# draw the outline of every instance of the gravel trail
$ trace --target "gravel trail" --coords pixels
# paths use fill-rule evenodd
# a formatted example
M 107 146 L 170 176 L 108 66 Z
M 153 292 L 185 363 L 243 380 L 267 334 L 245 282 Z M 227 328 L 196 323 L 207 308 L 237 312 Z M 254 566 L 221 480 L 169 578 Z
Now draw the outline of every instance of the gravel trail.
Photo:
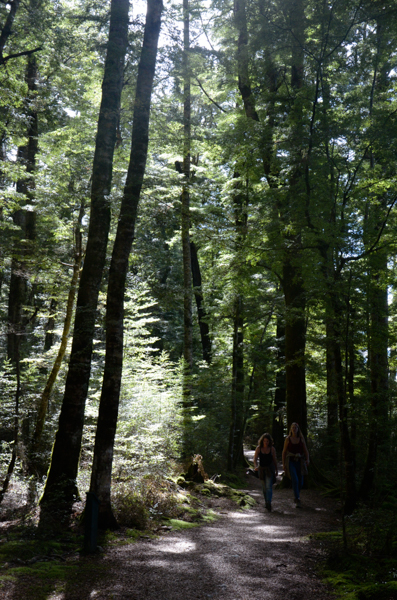
M 171 532 L 156 540 L 143 540 L 137 543 L 118 547 L 106 553 L 102 560 L 107 567 L 108 578 L 97 586 L 92 585 L 85 595 L 75 595 L 71 588 L 62 600 L 85 599 L 116 600 L 315 600 L 333 597 L 316 575 L 316 566 L 323 554 L 320 545 L 307 538 L 310 533 L 331 530 L 339 525 L 334 501 L 324 499 L 315 491 L 302 491 L 302 508 L 295 508 L 291 490 L 274 490 L 272 513 L 266 512 L 259 482 L 251 477 L 247 481 L 247 490 L 257 501 L 257 506 L 248 510 L 223 510 L 218 521 L 212 524 L 178 532 Z
M 311 540 L 308 536 L 313 533 L 332 530 L 340 526 L 335 501 L 323 498 L 316 490 L 302 490 L 302 508 L 296 508 L 293 502 L 292 490 L 279 490 L 274 486 L 272 512 L 266 511 L 259 481 L 251 476 L 246 476 L 247 492 L 257 500 L 256 507 L 241 511 L 229 500 L 215 497 L 205 501 L 219 516 L 218 520 L 210 524 L 184 530 L 163 532 L 157 539 L 143 539 L 130 544 L 124 536 L 124 545 L 117 543 L 101 555 L 77 556 L 72 560 L 77 576 L 45 596 L 47 600 L 320 600 L 332 599 L 332 595 L 315 574 L 318 562 L 324 558 L 324 551 L 320 542 Z M 27 579 L 11 582 L 7 588 L 0 591 L 0 600 L 36 600 L 31 593 L 27 595 L 28 583 Z

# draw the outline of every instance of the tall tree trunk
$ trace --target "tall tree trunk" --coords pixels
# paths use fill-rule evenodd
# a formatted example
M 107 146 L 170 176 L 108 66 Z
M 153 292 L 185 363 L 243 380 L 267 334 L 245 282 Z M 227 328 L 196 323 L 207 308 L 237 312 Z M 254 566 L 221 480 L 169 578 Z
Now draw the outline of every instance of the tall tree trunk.
M 243 442 L 245 415 L 245 405 L 244 401 L 245 395 L 244 356 L 244 297 L 238 290 L 243 268 L 239 266 L 235 274 L 237 291 L 233 309 L 233 355 L 231 401 L 231 420 L 228 455 L 228 466 L 229 470 L 235 469 L 239 460 L 243 458 Z M 240 173 L 235 170 L 234 177 L 236 181 L 234 187 L 234 194 L 233 198 L 236 234 L 235 251 L 239 257 L 238 264 L 243 263 L 244 244 L 247 233 L 247 196 L 242 183 Z
M 231 410 L 231 422 L 229 442 L 228 461 L 228 470 L 234 470 L 242 456 L 243 429 L 245 413 L 244 408 L 244 394 L 245 390 L 244 371 L 244 331 L 243 308 L 243 299 L 240 294 L 235 300 L 234 309 L 234 319 L 232 371 Z
M 284 293 L 286 310 L 285 321 L 285 358 L 287 417 L 288 428 L 292 422 L 297 422 L 306 437 L 307 429 L 306 389 L 305 374 L 305 344 L 306 338 L 305 293 L 300 272 L 299 256 L 295 265 L 291 254 L 284 260 L 282 285 Z M 299 245 L 296 253 L 299 254 Z
M 365 499 L 369 497 L 374 488 L 380 443 L 385 443 L 388 438 L 388 412 L 389 402 L 388 379 L 388 311 L 387 286 L 386 281 L 388 254 L 383 248 L 369 257 L 370 267 L 370 290 L 369 294 L 370 310 L 370 346 L 369 350 L 370 386 L 371 399 L 370 404 L 370 422 L 368 446 L 368 452 L 360 490 L 360 496 Z
M 334 445 L 335 441 L 335 436 L 338 426 L 338 412 L 337 391 L 334 347 L 334 343 L 335 333 L 333 329 L 333 321 L 329 314 L 326 314 L 326 360 L 327 382 L 327 434 L 331 445 Z
M 283 257 L 282 276 L 286 310 L 285 346 L 286 350 L 286 389 L 288 426 L 295 419 L 306 435 L 307 426 L 305 374 L 305 351 L 306 335 L 305 312 L 305 297 L 303 287 L 301 256 L 301 204 L 306 201 L 304 196 L 302 147 L 303 131 L 301 90 L 303 86 L 304 13 L 302 0 L 292 0 L 289 6 L 290 42 L 291 50 L 290 59 L 292 100 L 290 110 L 291 134 L 291 160 L 292 174 L 285 200 L 279 202 L 278 211 L 285 228 L 289 229 L 292 223 L 292 229 L 299 232 L 292 236 L 285 236 L 282 246 Z M 237 57 L 238 83 L 247 118 L 254 121 L 259 121 L 251 88 L 249 69 L 248 37 L 245 0 L 234 0 L 234 20 L 238 35 Z M 270 102 L 262 144 L 264 172 L 270 187 L 278 187 L 272 171 L 272 131 L 274 116 L 274 103 Z M 270 93 L 274 93 L 277 85 L 269 62 Z
M 354 462 L 356 462 L 355 451 L 356 453 L 357 429 L 356 409 L 354 379 L 355 373 L 355 356 L 354 335 L 353 333 L 356 329 L 354 322 L 354 320 L 350 327 L 350 333 L 348 343 L 348 372 L 347 376 L 348 378 L 347 387 L 350 409 L 352 414 L 351 427 L 351 439 L 353 450 Z
M 29 258 L 32 254 L 32 246 L 36 236 L 36 212 L 22 207 L 13 214 L 13 222 L 19 228 L 14 240 L 9 293 L 8 314 L 7 355 L 16 370 L 15 412 L 14 427 L 14 443 L 12 455 L 0 497 L 0 503 L 3 498 L 12 475 L 17 457 L 19 440 L 19 408 L 21 392 L 21 358 L 24 358 L 25 352 L 23 348 L 27 332 L 27 324 L 29 320 L 25 313 L 25 308 L 28 303 L 28 294 L 30 273 Z M 31 55 L 28 59 L 25 77 L 28 89 L 25 105 L 28 124 L 27 129 L 27 144 L 18 148 L 18 161 L 26 168 L 26 176 L 17 181 L 17 192 L 25 195 L 25 202 L 29 205 L 34 196 L 36 159 L 38 148 L 38 119 L 36 103 L 37 75 L 37 66 L 35 57 Z
M 40 399 L 37 411 L 37 416 L 35 428 L 31 443 L 30 452 L 30 467 L 32 474 L 42 469 L 41 461 L 38 455 L 41 438 L 44 427 L 46 417 L 51 393 L 60 369 L 66 352 L 68 339 L 73 316 L 73 309 L 77 286 L 78 284 L 83 253 L 82 252 L 82 245 L 81 222 L 84 215 L 84 206 L 82 205 L 80 211 L 78 222 L 75 228 L 75 259 L 73 267 L 73 273 L 69 291 L 66 309 L 65 318 L 59 349 L 51 371 Z
M 132 141 L 129 167 L 122 201 L 109 273 L 106 318 L 106 353 L 104 374 L 96 434 L 90 491 L 95 493 L 99 499 L 99 526 L 104 529 L 115 527 L 117 523 L 112 511 L 110 498 L 113 451 L 118 415 L 123 356 L 123 328 L 125 283 L 128 271 L 129 257 L 134 236 L 136 217 L 146 165 L 149 135 L 149 122 L 151 98 L 163 4 L 161 0 L 148 0 L 145 29 L 137 80 L 133 119 Z
M 194 242 L 190 242 L 191 266 L 193 286 L 196 302 L 202 347 L 203 358 L 209 365 L 211 362 L 211 354 L 212 348 L 208 322 L 206 320 L 206 313 L 203 298 L 201 272 L 196 247 Z
M 333 253 L 330 247 L 322 246 L 321 252 L 324 263 L 324 275 L 328 292 L 326 301 L 327 331 L 330 335 L 327 341 L 330 353 L 333 359 L 332 366 L 334 371 L 330 376 L 334 380 L 338 409 L 338 419 L 340 435 L 343 485 L 344 489 L 343 497 L 345 514 L 351 514 L 355 508 L 357 499 L 356 488 L 356 468 L 354 447 L 352 443 L 349 427 L 349 409 L 347 393 L 348 387 L 348 381 L 344 378 L 342 357 L 343 323 L 343 317 L 347 312 L 343 305 L 341 287 L 342 282 L 341 273 L 342 265 L 335 269 L 333 262 Z M 350 328 L 349 313 L 346 317 L 345 345 L 345 354 L 348 363 L 348 354 Z M 333 461 L 335 464 L 335 444 L 333 444 Z M 345 368 L 345 378 L 348 378 L 348 370 Z
M 302 204 L 306 202 L 303 183 L 304 172 L 302 155 L 303 129 L 301 90 L 304 82 L 303 54 L 304 38 L 304 14 L 302 0 L 292 0 L 289 11 L 291 34 L 291 88 L 293 96 L 290 112 L 291 163 L 292 173 L 287 196 L 287 205 L 280 204 L 282 219 L 287 216 L 286 224 L 290 222 L 298 233 L 286 236 L 282 280 L 286 310 L 285 348 L 286 352 L 286 391 L 288 428 L 293 421 L 298 422 L 305 436 L 307 432 L 306 389 L 305 374 L 306 318 L 305 311 L 306 303 L 302 272 L 302 246 L 300 230 L 302 226 L 300 214 L 302 210 Z
M 65 509 L 70 509 L 77 494 L 76 482 L 83 427 L 85 403 L 88 390 L 96 313 L 99 289 L 105 263 L 110 220 L 110 207 L 109 196 L 111 188 L 113 159 L 123 80 L 124 62 L 127 43 L 129 0 L 111 0 L 109 36 L 102 88 L 102 97 L 98 125 L 93 166 L 91 196 L 91 210 L 86 253 L 80 281 L 77 303 L 72 348 L 63 402 L 48 475 L 44 492 L 41 501 L 42 505 L 59 504 L 60 498 Z
M 339 310 L 335 310 L 335 337 L 333 343 L 333 353 L 335 357 L 335 363 L 338 403 L 340 432 L 344 467 L 344 483 L 345 487 L 344 500 L 344 514 L 351 514 L 356 506 L 356 493 L 355 476 L 356 472 L 353 447 L 351 441 L 348 423 L 348 407 L 343 376 L 342 356 L 341 345 L 341 331 L 337 324 L 340 314 Z M 333 297 L 334 306 L 338 309 L 338 301 Z
M 285 423 L 284 414 L 286 407 L 286 385 L 285 362 L 285 320 L 278 313 L 277 318 L 276 332 L 277 358 L 276 387 L 274 401 L 274 408 L 272 430 L 272 435 L 275 447 L 281 452 L 284 444 L 284 439 Z
M 18 226 L 19 230 L 15 239 L 11 269 L 8 315 L 8 345 L 7 350 L 8 358 L 14 362 L 21 356 L 20 344 L 24 335 L 24 329 L 27 319 L 24 319 L 24 308 L 27 303 L 29 274 L 29 258 L 32 253 L 32 244 L 36 237 L 36 213 L 29 208 L 22 207 L 13 214 L 14 224 Z M 17 192 L 25 195 L 26 203 L 30 204 L 34 194 L 35 183 L 34 176 L 36 165 L 36 157 L 38 149 L 38 119 L 36 103 L 37 75 L 37 66 L 35 56 L 30 56 L 27 61 L 26 78 L 28 93 L 25 103 L 28 123 L 27 132 L 27 144 L 18 148 L 18 161 L 26 168 L 26 176 L 17 181 Z
M 189 0 L 183 0 L 184 38 L 183 63 L 184 93 L 183 127 L 184 141 L 183 170 L 184 180 L 181 198 L 182 205 L 181 210 L 181 230 L 182 236 L 183 270 L 184 310 L 184 340 L 183 353 L 184 363 L 183 386 L 183 403 L 185 408 L 190 407 L 191 397 L 191 375 L 193 364 L 193 338 L 192 315 L 192 282 L 190 236 L 190 197 L 191 133 L 191 107 L 190 62 L 189 58 L 190 46 L 189 27 L 190 21 Z
M 378 248 L 376 252 L 372 252 L 369 257 L 369 286 L 370 326 L 369 361 L 371 385 L 370 423 L 368 451 L 362 482 L 360 488 L 360 496 L 365 499 L 369 497 L 374 488 L 380 444 L 388 439 L 388 413 L 389 403 L 388 380 L 388 292 L 387 288 L 388 250 L 384 248 Z M 370 116 L 373 117 L 373 107 L 375 91 L 381 93 L 388 90 L 390 69 L 389 56 L 384 29 L 384 23 L 379 19 L 377 25 L 377 51 L 375 57 L 372 91 L 370 98 Z M 383 226 L 387 212 L 387 203 L 385 198 L 380 198 L 379 203 L 371 207 L 371 214 L 367 214 L 366 225 L 368 243 L 377 238 Z M 371 170 L 375 169 L 377 157 L 371 150 L 370 162 Z

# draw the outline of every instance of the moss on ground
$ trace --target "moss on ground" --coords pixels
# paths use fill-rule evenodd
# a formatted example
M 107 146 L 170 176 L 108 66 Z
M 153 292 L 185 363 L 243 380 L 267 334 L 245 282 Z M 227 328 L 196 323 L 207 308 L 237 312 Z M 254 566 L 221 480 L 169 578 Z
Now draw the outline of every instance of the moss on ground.
M 206 497 L 211 497 L 211 496 L 228 498 L 237 504 L 241 508 L 250 508 L 256 505 L 256 501 L 249 495 L 243 492 L 224 484 L 217 484 L 210 480 L 202 484 L 196 484 L 195 489 L 202 495 Z
M 79 581 L 92 582 L 93 590 L 97 582 L 106 577 L 106 565 L 100 560 L 100 553 L 94 557 L 81 555 L 84 539 L 78 532 L 61 534 L 55 540 L 40 534 L 36 526 L 25 524 L 7 528 L 6 537 L 0 538 L 0 593 L 12 585 L 23 591 L 24 597 L 36 600 L 46 600 L 50 595 L 55 593 L 68 595 L 71 590 L 75 593 Z M 213 522 L 219 518 L 219 514 L 206 505 L 206 499 L 225 498 L 232 501 L 240 508 L 248 508 L 257 504 L 252 497 L 237 489 L 228 485 L 215 483 L 210 480 L 202 484 L 189 484 L 187 489 L 174 492 L 169 515 L 159 511 L 153 513 L 146 521 L 149 526 L 144 529 L 129 527 L 113 532 L 109 531 L 99 536 L 98 545 L 106 547 L 132 543 L 144 537 L 156 538 L 160 530 L 182 530 Z M 167 500 L 162 500 L 165 507 Z
M 55 592 L 64 592 L 66 595 L 68 590 L 76 587 L 76 582 L 82 580 L 87 581 L 92 580 L 93 584 L 102 578 L 106 578 L 106 567 L 101 563 L 76 556 L 74 560 L 70 561 L 58 559 L 46 561 L 44 557 L 35 557 L 39 559 L 34 564 L 17 565 L 14 563 L 2 565 L 0 569 L 0 597 L 2 589 L 6 589 L 13 583 L 18 589 L 23 590 L 25 598 L 34 598 L 34 600 L 47 600 L 48 596 Z
M 327 584 L 331 585 L 338 597 L 344 600 L 397 600 L 397 571 L 395 555 L 375 556 L 357 552 L 356 548 L 345 550 L 343 546 L 342 531 L 317 534 L 312 536 L 329 544 L 329 555 L 324 565 L 321 569 L 321 574 Z
M 191 528 L 196 527 L 200 524 L 196 522 L 189 522 L 178 519 L 168 519 L 170 520 L 166 522 L 175 530 L 178 530 L 187 529 Z

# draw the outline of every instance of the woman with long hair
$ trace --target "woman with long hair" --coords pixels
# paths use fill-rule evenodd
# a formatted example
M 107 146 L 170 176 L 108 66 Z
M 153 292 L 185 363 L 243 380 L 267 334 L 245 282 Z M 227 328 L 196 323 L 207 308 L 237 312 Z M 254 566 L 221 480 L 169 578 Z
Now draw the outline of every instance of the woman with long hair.
M 258 445 L 255 451 L 254 458 L 254 466 L 256 471 L 259 471 L 259 478 L 262 485 L 266 509 L 270 512 L 272 508 L 271 504 L 272 500 L 272 486 L 275 480 L 276 475 L 278 475 L 278 470 L 276 454 L 272 438 L 269 433 L 264 433 L 258 441 Z
M 303 483 L 303 477 L 304 473 L 307 473 L 307 467 L 309 463 L 309 455 L 304 438 L 297 423 L 292 423 L 290 428 L 289 435 L 286 437 L 282 454 L 283 467 L 286 474 L 291 480 L 294 494 L 295 505 L 300 508 L 300 493 Z

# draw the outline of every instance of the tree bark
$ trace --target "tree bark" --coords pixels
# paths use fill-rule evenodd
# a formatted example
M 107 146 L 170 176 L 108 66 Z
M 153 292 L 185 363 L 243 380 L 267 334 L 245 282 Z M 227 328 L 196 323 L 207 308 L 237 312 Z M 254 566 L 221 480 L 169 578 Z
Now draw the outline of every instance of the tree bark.
M 291 256 L 288 256 L 284 261 L 282 283 L 284 294 L 286 311 L 285 318 L 285 362 L 286 384 L 287 419 L 288 428 L 294 422 L 298 423 L 305 437 L 307 433 L 306 386 L 305 375 L 305 358 L 306 324 L 305 308 L 306 304 L 305 295 L 300 269 L 299 257 L 295 265 Z
M 233 471 L 243 455 L 242 451 L 244 420 L 244 394 L 245 390 L 244 365 L 244 331 L 243 308 L 243 299 L 240 294 L 235 300 L 234 311 L 233 353 L 232 372 L 231 409 L 231 422 L 229 442 L 228 461 L 228 470 Z
M 3 53 L 6 43 L 8 39 L 12 33 L 12 27 L 15 17 L 17 11 L 21 0 L 13 0 L 7 4 L 11 5 L 10 6 L 10 10 L 7 16 L 7 18 L 1 31 L 0 38 L 0 66 L 4 61 Z
M 326 360 L 327 382 L 327 434 L 332 446 L 335 442 L 335 437 L 338 427 L 338 410 L 336 376 L 335 362 L 334 349 L 334 345 L 333 341 L 335 337 L 335 333 L 333 329 L 333 323 L 329 314 L 326 314 Z
M 8 325 L 7 350 L 8 358 L 15 363 L 17 358 L 21 358 L 21 342 L 24 337 L 26 321 L 24 317 L 24 308 L 28 301 L 29 258 L 32 254 L 32 244 L 36 237 L 36 213 L 30 209 L 22 207 L 13 214 L 13 223 L 19 227 L 19 231 L 15 238 L 11 271 L 8 313 Z M 26 176 L 17 182 L 17 192 L 25 195 L 28 205 L 33 198 L 35 185 L 34 176 L 36 165 L 36 157 L 38 149 L 38 117 L 36 105 L 37 73 L 36 57 L 32 56 L 27 60 L 26 79 L 28 90 L 28 94 L 25 102 L 28 125 L 27 130 L 27 144 L 18 148 L 18 161 L 26 168 Z
M 35 183 L 34 177 L 36 165 L 36 157 L 38 149 L 38 117 L 35 102 L 35 97 L 37 86 L 37 67 L 35 57 L 31 55 L 28 59 L 25 78 L 28 89 L 28 94 L 25 100 L 25 105 L 27 120 L 27 144 L 18 148 L 18 161 L 24 165 L 26 170 L 26 176 L 18 181 L 16 186 L 17 192 L 25 195 L 25 201 L 21 200 L 22 207 L 14 213 L 13 218 L 14 223 L 19 229 L 14 239 L 10 281 L 8 310 L 7 355 L 15 368 L 16 374 L 14 433 L 14 445 L 7 473 L 0 496 L 0 503 L 7 490 L 14 468 L 18 452 L 19 438 L 19 408 L 21 392 L 21 360 L 25 354 L 24 342 L 26 337 L 28 319 L 25 313 L 25 308 L 28 303 L 28 296 L 30 272 L 29 264 L 32 253 L 32 246 L 36 238 L 36 213 L 30 209 L 24 207 L 24 202 L 29 204 L 34 195 Z
M 369 344 L 370 390 L 371 395 L 370 410 L 370 420 L 368 452 L 359 495 L 364 499 L 368 499 L 374 489 L 379 450 L 382 443 L 386 445 L 389 438 L 388 423 L 389 396 L 388 383 L 389 378 L 388 363 L 388 301 L 387 276 L 389 255 L 387 249 L 378 247 L 377 252 L 372 252 L 369 257 L 369 303 L 370 309 Z M 377 49 L 375 60 L 372 91 L 370 99 L 370 115 L 373 116 L 373 105 L 375 91 L 384 92 L 388 89 L 389 81 L 389 52 L 385 43 L 384 24 L 379 20 L 377 24 Z M 387 203 L 385 198 L 380 198 L 378 204 L 370 207 L 371 214 L 367 215 L 366 231 L 367 245 L 371 245 L 371 240 L 376 239 L 383 225 L 387 211 Z M 375 168 L 377 160 L 377 155 L 371 151 L 370 162 L 371 170 Z
M 149 122 L 151 98 L 163 4 L 161 0 L 148 0 L 144 37 L 138 71 L 134 109 L 130 160 L 109 272 L 106 317 L 106 358 L 96 434 L 90 491 L 95 493 L 100 501 L 99 510 L 99 526 L 104 529 L 116 527 L 117 523 L 112 511 L 110 498 L 113 451 L 118 415 L 123 356 L 123 328 L 125 283 L 128 271 L 129 257 L 134 237 L 136 217 L 146 165 L 149 136 Z
M 368 452 L 359 493 L 363 499 L 368 499 L 374 488 L 379 449 L 382 443 L 386 445 L 388 437 L 388 412 L 389 402 L 388 379 L 388 306 L 386 277 L 387 271 L 388 252 L 381 248 L 378 252 L 372 253 L 369 258 L 370 268 L 369 300 L 370 308 L 370 338 L 369 357 L 370 379 L 370 416 L 368 442 Z
M 307 427 L 305 373 L 305 348 L 306 340 L 305 307 L 305 297 L 303 287 L 301 261 L 301 204 L 304 200 L 303 190 L 302 145 L 303 136 L 302 115 L 302 103 L 300 92 L 304 82 L 303 51 L 304 25 L 304 14 L 302 0 L 292 0 L 289 7 L 290 33 L 290 74 L 292 97 L 290 109 L 291 130 L 290 134 L 291 148 L 290 152 L 292 173 L 285 200 L 278 202 L 278 212 L 285 229 L 291 228 L 298 232 L 293 235 L 284 235 L 282 242 L 282 277 L 286 311 L 285 345 L 286 351 L 286 375 L 287 425 L 291 425 L 291 419 L 297 421 L 305 435 Z M 239 91 L 242 97 L 247 118 L 254 121 L 259 121 L 251 88 L 249 69 L 248 37 L 245 0 L 234 0 L 234 19 L 238 34 L 237 58 Z M 270 187 L 277 187 L 272 161 L 272 128 L 274 120 L 274 103 L 270 102 L 262 148 L 264 171 Z M 274 93 L 276 89 L 275 77 L 270 76 L 271 86 L 270 92 Z
M 129 0 L 112 0 L 109 35 L 102 88 L 102 97 L 98 125 L 93 166 L 91 197 L 91 211 L 86 254 L 81 276 L 77 301 L 73 341 L 63 402 L 56 436 L 51 459 L 51 463 L 41 504 L 46 505 L 62 502 L 66 510 L 70 509 L 77 494 L 76 480 L 83 428 L 85 403 L 89 384 L 93 340 L 99 288 L 105 263 L 110 220 L 110 207 L 109 196 L 111 188 L 113 159 L 123 80 L 124 62 L 127 43 Z
M 285 322 L 278 313 L 277 318 L 276 334 L 277 342 L 277 361 L 276 384 L 276 388 L 274 400 L 274 409 L 272 429 L 272 435 L 275 447 L 281 452 L 284 444 L 284 435 L 285 431 L 284 414 L 286 407 L 286 385 L 285 362 Z
M 244 350 L 244 297 L 238 290 L 240 277 L 243 275 L 239 271 L 245 267 L 239 267 L 235 274 L 237 290 L 233 308 L 233 355 L 231 401 L 231 420 L 228 455 L 228 470 L 234 470 L 239 462 L 243 457 L 243 442 L 245 415 L 245 405 L 244 401 L 245 395 Z M 236 179 L 233 199 L 236 235 L 235 248 L 236 254 L 240 255 L 238 263 L 243 262 L 241 256 L 244 250 L 244 244 L 247 232 L 247 197 L 242 185 L 240 173 L 235 170 L 234 177 Z
M 181 227 L 183 262 L 184 321 L 184 338 L 183 355 L 184 363 L 183 386 L 183 403 L 185 408 L 189 408 L 191 401 L 191 376 L 193 364 L 193 337 L 192 314 L 192 282 L 190 236 L 190 197 L 191 133 L 191 105 L 190 64 L 189 55 L 190 49 L 189 26 L 190 22 L 189 5 L 189 0 L 183 0 L 184 38 L 183 63 L 184 92 L 183 127 L 184 143 L 183 168 L 184 180 L 181 198 Z
M 195 295 L 201 339 L 203 358 L 209 365 L 211 362 L 211 357 L 212 347 L 208 323 L 206 320 L 206 311 L 204 306 L 202 290 L 202 283 L 200 267 L 196 247 L 194 242 L 190 242 L 191 267 L 194 295 Z
M 344 513 L 348 515 L 352 513 L 356 505 L 356 494 L 355 475 L 356 473 L 353 448 L 351 442 L 350 434 L 348 424 L 348 408 L 343 377 L 342 355 L 340 342 L 341 332 L 336 324 L 335 329 L 336 336 L 333 345 L 333 351 L 335 358 L 335 364 L 338 400 L 339 418 L 340 432 L 344 466 L 344 482 L 345 486 L 344 501 Z M 338 302 L 334 299 L 334 303 Z M 337 311 L 334 315 L 338 315 Z
M 66 352 L 68 339 L 73 316 L 73 307 L 79 278 L 82 259 L 82 237 L 80 228 L 84 212 L 83 205 L 81 208 L 78 223 L 75 228 L 75 261 L 73 267 L 73 273 L 68 296 L 65 318 L 59 349 L 51 371 L 40 399 L 37 411 L 37 416 L 35 428 L 31 443 L 30 454 L 30 466 L 31 472 L 35 473 L 40 467 L 40 461 L 37 455 L 39 448 L 52 389 L 56 380 Z

